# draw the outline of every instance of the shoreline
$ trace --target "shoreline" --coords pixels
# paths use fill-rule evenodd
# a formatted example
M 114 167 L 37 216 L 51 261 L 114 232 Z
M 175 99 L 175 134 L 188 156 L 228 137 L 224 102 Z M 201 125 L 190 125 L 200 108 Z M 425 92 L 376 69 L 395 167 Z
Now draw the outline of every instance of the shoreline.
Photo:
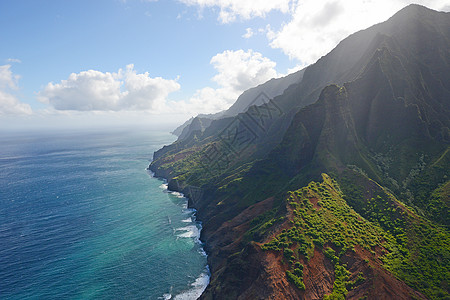
M 185 209 L 193 210 L 193 214 L 191 218 L 192 222 L 198 230 L 198 235 L 188 237 L 193 238 L 194 242 L 200 245 L 202 254 L 208 259 L 208 254 L 207 254 L 204 246 L 205 244 L 200 238 L 203 227 L 201 221 L 197 220 L 196 208 L 190 206 L 190 199 L 182 191 L 178 191 L 170 189 L 168 179 L 161 176 L 156 176 L 155 172 L 150 169 L 148 166 L 146 169 L 150 176 L 163 182 L 164 187 L 163 192 L 169 193 L 179 198 L 182 198 L 186 200 L 186 205 Z M 170 294 L 164 294 L 161 299 L 167 299 L 190 300 L 195 296 L 195 299 L 199 299 L 208 286 L 210 282 L 211 274 L 208 262 L 200 275 L 196 278 L 194 282 L 190 283 L 190 288 L 186 290 L 182 291 L 178 294 L 174 295 Z

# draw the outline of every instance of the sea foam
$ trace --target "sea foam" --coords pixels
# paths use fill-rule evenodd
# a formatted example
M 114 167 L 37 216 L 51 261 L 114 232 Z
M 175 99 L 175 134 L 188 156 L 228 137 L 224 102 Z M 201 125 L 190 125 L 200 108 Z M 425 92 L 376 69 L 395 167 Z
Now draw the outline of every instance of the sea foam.
M 183 209 L 183 213 L 189 215 L 189 217 L 180 221 L 184 223 L 191 223 L 192 225 L 176 228 L 173 230 L 175 235 L 180 238 L 192 238 L 196 243 L 201 244 L 200 235 L 202 227 L 200 222 L 197 222 L 195 217 L 196 209 L 188 207 L 188 201 L 184 194 L 174 191 L 169 191 L 167 182 L 164 178 L 162 185 L 161 183 L 160 188 L 174 196 L 181 199 L 186 199 L 186 201 L 179 204 Z M 205 271 L 190 285 L 191 287 L 187 290 L 173 297 L 172 293 L 167 293 L 163 295 L 162 299 L 188 300 L 197 299 L 199 298 L 208 285 L 210 280 L 210 275 L 209 266 L 206 264 Z M 199 250 L 199 252 L 202 256 L 206 257 L 207 255 L 202 246 Z
M 176 232 L 181 231 L 183 231 L 183 233 L 179 234 L 177 234 L 178 237 L 187 238 L 199 238 L 200 236 L 200 232 L 199 228 L 195 225 L 192 225 L 188 226 L 175 229 Z
M 189 290 L 185 291 L 180 294 L 176 295 L 174 299 L 177 300 L 187 300 L 198 299 L 203 292 L 206 288 L 209 283 L 210 277 L 209 273 L 210 275 L 209 269 L 207 266 L 204 272 L 191 284 L 191 288 Z

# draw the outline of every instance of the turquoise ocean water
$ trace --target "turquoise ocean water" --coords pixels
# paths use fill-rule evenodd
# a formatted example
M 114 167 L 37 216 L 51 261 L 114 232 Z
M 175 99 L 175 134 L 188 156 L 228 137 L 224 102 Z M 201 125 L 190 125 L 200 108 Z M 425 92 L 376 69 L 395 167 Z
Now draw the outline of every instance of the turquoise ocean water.
M 209 281 L 205 254 L 198 239 L 201 226 L 195 220 L 195 212 L 187 207 L 187 201 L 182 195 L 168 192 L 163 181 L 152 177 L 146 169 L 154 151 L 175 139 L 170 134 L 153 131 L 113 131 L 107 132 L 92 132 L 13 134 L 0 134 L 0 299 L 196 299 Z

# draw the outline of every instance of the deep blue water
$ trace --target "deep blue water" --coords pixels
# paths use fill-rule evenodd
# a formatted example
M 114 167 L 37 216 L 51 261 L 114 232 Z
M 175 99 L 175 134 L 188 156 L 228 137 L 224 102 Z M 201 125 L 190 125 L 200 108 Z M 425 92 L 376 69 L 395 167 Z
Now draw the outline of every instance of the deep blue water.
M 205 255 L 198 240 L 200 226 L 195 220 L 194 211 L 187 209 L 187 200 L 177 193 L 168 193 L 164 182 L 151 176 L 146 170 L 153 152 L 174 139 L 170 134 L 153 131 L 141 132 L 124 131 L 120 132 L 101 132 L 10 134 L 0 134 L 0 299 L 155 299 L 174 298 L 195 299 L 208 281 Z

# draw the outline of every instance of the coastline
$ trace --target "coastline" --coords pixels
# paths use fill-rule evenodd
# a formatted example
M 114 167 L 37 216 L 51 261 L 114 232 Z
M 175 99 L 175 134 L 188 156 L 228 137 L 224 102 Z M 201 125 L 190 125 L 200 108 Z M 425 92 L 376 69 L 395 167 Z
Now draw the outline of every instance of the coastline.
M 146 169 L 151 177 L 161 180 L 163 182 L 162 186 L 163 192 L 169 193 L 175 196 L 186 200 L 186 204 L 185 209 L 193 211 L 190 222 L 192 222 L 196 228 L 196 230 L 187 227 L 174 229 L 175 231 L 184 232 L 176 236 L 193 238 L 194 242 L 200 245 L 202 254 L 208 259 L 208 255 L 204 247 L 205 243 L 200 238 L 202 229 L 203 229 L 201 221 L 197 220 L 196 212 L 197 212 L 196 208 L 190 206 L 190 198 L 185 195 L 182 191 L 178 191 L 174 189 L 169 188 L 169 182 L 167 178 L 161 176 L 157 176 L 153 170 L 151 170 L 150 166 Z M 210 283 L 211 274 L 209 264 L 206 265 L 202 273 L 196 278 L 194 282 L 190 283 L 190 288 L 181 292 L 181 293 L 174 295 L 170 294 L 164 294 L 161 299 L 171 299 L 184 300 L 199 299 Z
M 201 246 L 191 238 L 176 237 L 183 231 L 173 233 L 173 229 L 194 225 L 191 220 L 192 212 L 184 209 L 186 200 L 162 192 L 159 187 L 162 182 L 147 173 L 149 150 L 155 151 L 161 142 L 171 142 L 171 138 L 157 135 L 144 139 L 143 133 L 109 132 L 101 133 L 74 133 L 56 134 L 44 132 L 38 134 L 13 138 L 2 144 L 3 152 L 8 159 L 2 161 L 3 170 L 9 174 L 1 184 L 6 201 L 2 211 L 4 216 L 0 222 L 3 229 L 1 248 L 5 267 L 0 273 L 2 285 L 1 298 L 12 299 L 37 298 L 118 298 L 125 299 L 132 295 L 137 298 L 156 299 L 169 291 L 172 284 L 173 296 L 192 289 L 191 285 L 201 273 L 205 272 L 206 258 L 202 253 Z M 49 285 L 57 276 L 60 280 Z

